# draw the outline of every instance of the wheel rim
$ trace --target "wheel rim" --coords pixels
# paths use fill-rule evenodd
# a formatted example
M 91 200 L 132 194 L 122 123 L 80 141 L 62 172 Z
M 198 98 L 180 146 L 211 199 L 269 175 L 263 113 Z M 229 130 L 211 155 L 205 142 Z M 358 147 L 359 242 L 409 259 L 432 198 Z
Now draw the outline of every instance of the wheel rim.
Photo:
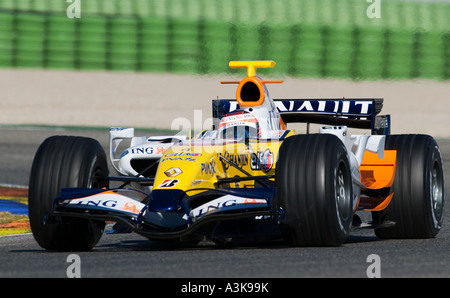
M 439 219 L 441 218 L 443 209 L 443 176 L 441 168 L 438 162 L 435 162 L 432 171 L 430 179 L 431 191 L 431 201 L 433 213 L 433 218 L 437 227 L 439 224 Z
M 336 198 L 336 208 L 338 217 L 342 226 L 342 221 L 346 221 L 351 215 L 351 208 L 348 207 L 351 203 L 351 193 L 350 186 L 351 188 L 350 182 L 348 176 L 348 170 L 344 163 L 340 163 L 339 167 L 336 172 L 335 188 Z
M 102 179 L 104 176 L 102 170 L 97 168 L 93 174 L 92 177 L 89 182 L 88 188 L 101 188 L 104 186 L 104 182 Z

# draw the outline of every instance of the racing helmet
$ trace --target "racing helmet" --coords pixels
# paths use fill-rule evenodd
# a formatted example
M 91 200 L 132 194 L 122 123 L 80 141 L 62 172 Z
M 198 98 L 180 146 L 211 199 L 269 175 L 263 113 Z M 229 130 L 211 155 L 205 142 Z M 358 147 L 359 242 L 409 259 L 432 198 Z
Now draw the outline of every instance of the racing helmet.
M 256 117 L 250 113 L 242 110 L 238 110 L 231 113 L 225 115 L 221 120 L 219 124 L 218 134 L 220 138 L 227 139 L 255 139 L 259 137 L 260 133 L 260 129 L 258 121 Z

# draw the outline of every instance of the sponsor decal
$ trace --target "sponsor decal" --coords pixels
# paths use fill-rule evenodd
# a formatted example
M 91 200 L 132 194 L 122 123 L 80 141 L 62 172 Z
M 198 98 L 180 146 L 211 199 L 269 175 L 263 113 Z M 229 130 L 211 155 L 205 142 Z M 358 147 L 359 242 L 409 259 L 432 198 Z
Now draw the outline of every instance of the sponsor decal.
M 268 172 L 272 167 L 274 163 L 274 154 L 268 149 L 264 150 L 266 151 L 259 151 L 255 154 L 254 152 L 251 156 L 251 161 L 250 165 L 252 170 L 263 170 L 264 172 Z
M 140 209 L 137 208 L 135 203 L 131 202 L 127 202 L 127 204 L 126 202 L 123 208 L 124 211 L 127 211 L 135 214 L 139 214 L 140 210 Z
M 156 154 L 162 154 L 168 149 L 162 146 L 158 146 L 156 149 Z
M 166 148 L 162 146 L 159 146 L 155 147 L 138 147 L 130 149 L 129 150 L 130 153 L 133 154 L 139 155 L 140 154 L 163 154 L 167 148 Z
M 86 207 L 86 209 L 92 208 L 97 209 L 106 209 L 118 211 L 123 211 L 128 212 L 134 214 L 139 214 L 140 210 L 146 205 L 122 195 L 118 194 L 114 192 L 109 191 L 102 193 L 86 197 L 71 200 L 67 206 L 68 207 Z
M 296 113 L 317 113 L 327 115 L 331 114 L 340 117 L 347 117 L 350 119 L 368 119 L 368 117 L 374 113 L 374 107 L 372 101 L 363 99 L 359 100 L 348 100 L 344 99 L 340 100 L 305 100 L 297 99 L 295 100 L 275 100 L 274 102 L 280 114 L 293 112 Z M 217 100 L 213 105 L 213 112 L 215 116 L 220 119 L 230 112 L 240 108 L 236 100 Z
M 231 154 L 226 151 L 223 156 L 241 168 L 248 165 L 249 163 L 249 155 L 247 154 Z M 230 165 L 228 163 L 224 163 L 224 167 L 226 171 L 228 169 Z
M 220 197 L 204 204 L 196 208 L 191 211 L 191 216 L 197 217 L 203 215 L 217 211 L 223 208 L 229 208 L 241 204 L 245 205 L 252 204 L 265 204 L 268 202 L 264 199 L 244 198 L 231 195 L 226 195 L 221 197 Z
M 280 113 L 287 112 L 318 112 L 338 114 L 348 115 L 346 114 L 355 115 L 369 115 L 372 111 L 372 102 L 365 100 L 351 100 L 347 101 L 343 100 L 331 100 L 327 101 L 323 100 L 284 100 L 275 102 L 276 105 Z
M 117 206 L 117 200 L 107 200 L 101 199 L 92 198 L 88 199 L 76 199 L 71 202 L 70 205 L 78 205 L 91 206 L 100 207 L 113 208 Z
M 182 173 L 182 170 L 177 167 L 173 167 L 169 169 L 164 172 L 164 174 L 168 177 L 175 177 Z
M 133 154 L 153 154 L 153 147 L 143 147 L 139 148 L 140 147 L 136 148 L 130 149 L 130 152 Z
M 251 170 L 262 170 L 265 172 L 271 170 L 274 164 L 274 155 L 268 148 L 264 151 L 258 151 L 257 153 L 253 153 L 249 155 L 247 154 L 231 154 L 226 151 L 223 156 L 241 168 L 245 166 L 250 165 Z M 224 163 L 225 170 L 229 170 L 228 169 L 230 165 L 228 163 Z
M 182 152 L 178 153 L 170 153 L 166 154 L 166 157 L 175 156 L 182 156 L 199 157 L 203 155 L 200 153 L 193 153 L 185 152 Z
M 212 175 L 216 174 L 215 165 L 216 161 L 214 159 L 213 161 L 204 163 L 201 164 L 201 173 L 205 175 Z
M 265 172 L 269 171 L 272 167 L 274 163 L 274 154 L 268 149 L 266 149 L 263 154 L 262 158 L 262 162 L 261 164 L 262 168 Z
M 162 159 L 161 162 L 168 161 L 181 161 L 196 162 L 196 158 L 188 157 L 166 157 Z
M 233 114 L 229 114 L 222 118 L 220 123 L 219 128 L 229 127 L 236 126 L 248 125 L 249 123 L 253 123 L 253 124 L 258 122 L 256 117 L 249 113 L 247 113 L 241 112 L 243 113 Z
M 164 180 L 163 180 L 161 184 L 160 183 L 159 188 L 171 188 L 175 186 L 179 181 L 178 179 L 166 179 Z

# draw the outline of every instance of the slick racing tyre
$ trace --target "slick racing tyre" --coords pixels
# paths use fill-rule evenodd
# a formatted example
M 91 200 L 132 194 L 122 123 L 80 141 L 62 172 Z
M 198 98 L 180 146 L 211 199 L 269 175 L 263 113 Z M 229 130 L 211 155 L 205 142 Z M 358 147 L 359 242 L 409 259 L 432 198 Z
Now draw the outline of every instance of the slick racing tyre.
M 353 193 L 350 167 L 346 149 L 342 141 L 333 135 L 325 134 L 312 134 L 310 135 L 296 135 L 285 140 L 279 149 L 279 158 L 276 167 L 276 192 L 275 207 L 279 208 L 282 215 L 281 222 L 281 230 L 285 239 L 293 246 L 340 246 L 347 238 L 350 231 L 353 216 L 352 199 Z
M 443 161 L 437 143 L 431 136 L 423 135 L 391 135 L 386 137 L 386 150 L 397 150 L 396 171 L 394 183 L 389 192 L 394 194 L 390 203 L 384 210 L 372 212 L 373 220 L 382 223 L 388 221 L 396 222 L 394 226 L 375 230 L 376 235 L 380 238 L 385 239 L 418 238 L 432 238 L 436 236 L 442 226 L 444 205 L 444 180 Z
M 29 185 L 29 215 L 32 232 L 35 239 L 41 247 L 51 250 L 60 250 L 64 251 L 71 250 L 89 250 L 99 241 L 106 223 L 92 220 L 65 217 L 61 218 L 51 218 L 47 223 L 43 224 L 47 212 L 53 209 L 53 200 L 59 195 L 61 188 L 99 188 L 109 186 L 101 178 L 108 175 L 108 169 L 106 157 L 104 150 L 96 140 L 83 137 L 61 136 L 54 136 L 46 139 L 40 146 L 34 158 L 31 171 Z

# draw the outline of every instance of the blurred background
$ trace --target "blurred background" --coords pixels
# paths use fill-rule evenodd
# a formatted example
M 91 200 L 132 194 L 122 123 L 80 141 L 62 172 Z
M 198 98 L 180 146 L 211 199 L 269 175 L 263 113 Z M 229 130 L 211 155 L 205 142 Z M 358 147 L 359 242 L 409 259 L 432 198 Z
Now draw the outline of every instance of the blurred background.
M 424 78 L 438 80 L 449 80 L 450 73 L 450 1 L 440 0 L 230 0 L 1 0 L 0 5 L 0 68 L 33 68 L 151 72 L 161 72 L 197 74 L 234 72 L 228 69 L 228 61 L 268 59 L 277 61 L 277 67 L 270 71 L 297 77 L 346 78 L 356 80 Z M 68 18 L 69 12 L 76 13 L 76 1 L 79 5 L 79 18 Z
M 284 79 L 286 83 L 269 85 L 272 98 L 323 98 L 380 97 L 385 98 L 383 112 L 392 115 L 392 133 L 424 133 L 443 138 L 450 138 L 450 119 L 447 112 L 450 108 L 450 0 L 126 0 L 0 0 L 0 125 L 47 125 L 101 127 L 120 126 L 171 129 L 177 118 L 199 128 L 211 114 L 211 98 L 234 98 L 236 85 L 220 85 L 222 79 L 241 79 L 246 74 L 243 70 L 227 68 L 229 60 L 275 60 L 276 68 L 258 70 L 258 76 L 269 79 Z M 201 119 L 195 119 L 195 110 L 201 110 Z

